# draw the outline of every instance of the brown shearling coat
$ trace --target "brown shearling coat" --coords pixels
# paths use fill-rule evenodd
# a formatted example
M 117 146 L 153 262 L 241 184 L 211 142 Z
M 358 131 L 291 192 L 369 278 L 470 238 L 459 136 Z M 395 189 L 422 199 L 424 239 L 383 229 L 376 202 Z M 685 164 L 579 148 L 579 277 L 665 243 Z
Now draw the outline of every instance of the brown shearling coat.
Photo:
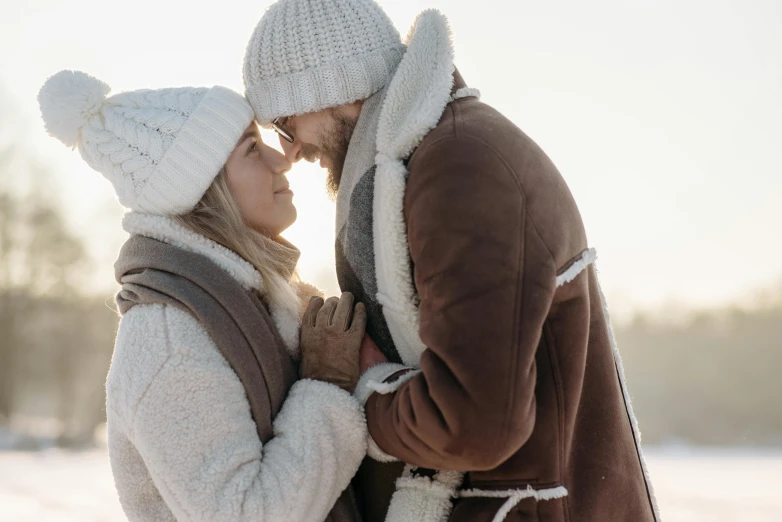
M 654 522 L 654 502 L 640 453 L 640 443 L 624 388 L 623 376 L 580 214 L 567 185 L 551 161 L 533 141 L 497 111 L 471 96 L 449 103 L 438 125 L 426 136 L 409 159 L 404 212 L 416 291 L 420 298 L 420 338 L 427 347 L 420 360 L 421 372 L 390 395 L 373 394 L 365 405 L 370 434 L 383 451 L 408 463 L 425 468 L 467 471 L 463 489 L 500 490 L 566 488 L 566 497 L 549 500 L 523 499 L 508 515 L 505 521 Z M 450 522 L 489 522 L 505 502 L 505 498 L 457 498 Z M 454 92 L 466 85 L 456 72 Z

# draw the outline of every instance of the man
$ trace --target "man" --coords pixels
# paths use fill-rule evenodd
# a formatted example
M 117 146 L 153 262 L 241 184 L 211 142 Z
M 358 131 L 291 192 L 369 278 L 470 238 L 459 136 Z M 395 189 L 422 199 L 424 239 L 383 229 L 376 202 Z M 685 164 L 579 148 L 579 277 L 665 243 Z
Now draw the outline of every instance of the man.
M 278 0 L 263 16 L 248 46 L 244 68 L 245 90 L 260 123 L 274 126 L 289 160 L 318 160 L 329 172 L 329 186 L 337 201 L 337 270 L 341 288 L 367 304 L 370 339 L 362 354 L 365 367 L 379 361 L 364 373 L 355 393 L 365 403 L 372 457 L 384 462 L 398 460 L 408 464 L 389 508 L 389 497 L 402 465 L 366 464 L 354 481 L 366 520 L 428 520 L 652 521 L 658 519 L 618 358 L 579 211 L 564 181 L 546 155 L 522 132 L 494 109 L 480 102 L 456 70 L 446 19 L 435 10 L 420 14 L 405 46 L 385 13 L 371 0 Z

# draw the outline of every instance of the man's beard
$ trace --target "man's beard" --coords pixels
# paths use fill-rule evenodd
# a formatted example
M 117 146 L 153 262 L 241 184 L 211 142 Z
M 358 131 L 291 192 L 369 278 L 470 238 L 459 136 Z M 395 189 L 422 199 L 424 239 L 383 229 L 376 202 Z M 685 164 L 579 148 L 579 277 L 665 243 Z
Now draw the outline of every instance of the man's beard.
M 349 146 L 358 118 L 348 118 L 336 110 L 330 110 L 333 121 L 332 129 L 322 129 L 319 134 L 320 147 L 305 143 L 302 148 L 302 155 L 305 160 L 312 162 L 321 157 L 327 159 L 329 164 L 327 170 L 328 174 L 326 187 L 328 195 L 332 200 L 336 200 L 337 195 Z

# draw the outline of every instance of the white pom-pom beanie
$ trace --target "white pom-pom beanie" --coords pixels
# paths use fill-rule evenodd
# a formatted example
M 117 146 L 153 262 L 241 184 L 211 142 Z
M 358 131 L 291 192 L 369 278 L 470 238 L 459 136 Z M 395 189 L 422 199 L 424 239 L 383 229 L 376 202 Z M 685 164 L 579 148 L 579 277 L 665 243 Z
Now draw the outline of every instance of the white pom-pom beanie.
M 224 87 L 200 88 L 176 88 L 125 92 L 106 98 L 111 89 L 104 83 L 82 72 L 74 71 L 61 71 L 50 78 L 41 89 L 38 100 L 47 131 L 68 146 L 77 147 L 85 161 L 113 184 L 120 203 L 128 209 L 153 215 L 177 215 L 186 213 L 194 208 L 220 171 L 242 135 L 253 119 L 252 109 L 244 97 Z
M 367 98 L 388 84 L 405 51 L 398 32 L 382 9 L 372 0 L 279 0 L 268 9 L 255 29 L 247 48 L 244 63 L 245 94 L 252 105 L 259 123 L 265 125 L 278 117 L 293 116 L 342 105 Z

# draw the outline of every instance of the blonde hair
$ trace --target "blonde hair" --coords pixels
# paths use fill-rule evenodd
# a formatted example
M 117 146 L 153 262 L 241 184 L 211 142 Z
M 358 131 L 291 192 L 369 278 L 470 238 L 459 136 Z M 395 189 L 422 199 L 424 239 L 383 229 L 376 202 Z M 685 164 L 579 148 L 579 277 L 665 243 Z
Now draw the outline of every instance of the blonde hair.
M 265 290 L 261 296 L 266 297 L 268 306 L 276 306 L 293 311 L 298 311 L 300 307 L 299 297 L 294 287 L 298 281 L 298 276 L 295 272 L 291 281 L 282 274 L 287 274 L 286 260 L 282 259 L 267 247 L 271 239 L 250 227 L 243 218 L 239 208 L 230 192 L 225 176 L 225 169 L 222 169 L 194 209 L 188 213 L 173 217 L 179 224 L 231 250 L 248 262 L 261 274 Z

